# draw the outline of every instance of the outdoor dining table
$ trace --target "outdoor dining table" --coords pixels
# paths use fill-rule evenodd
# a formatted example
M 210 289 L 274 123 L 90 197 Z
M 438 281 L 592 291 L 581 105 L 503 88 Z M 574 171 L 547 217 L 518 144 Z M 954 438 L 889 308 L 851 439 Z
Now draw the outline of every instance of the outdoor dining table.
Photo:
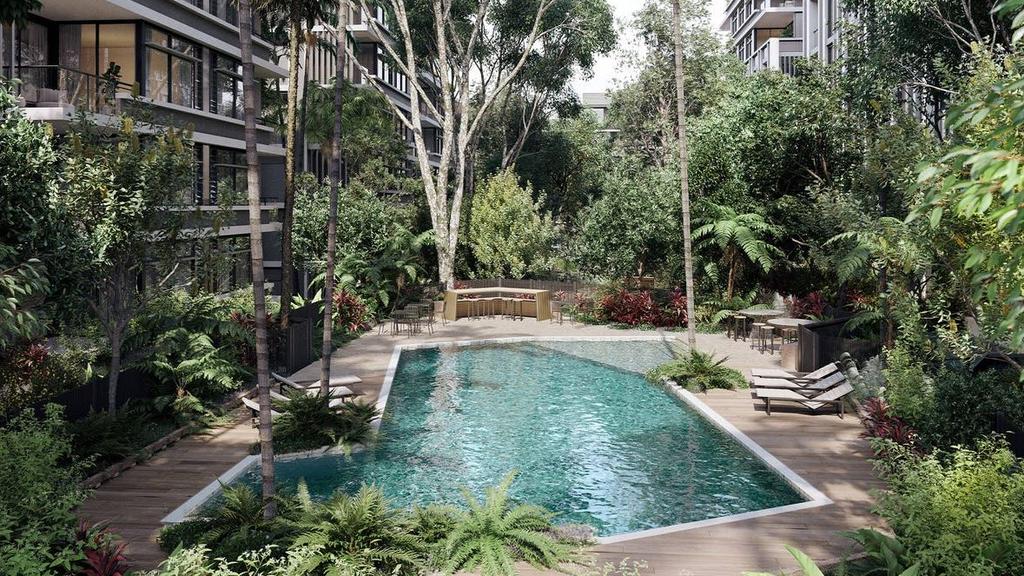
M 779 328 L 798 328 L 803 325 L 813 323 L 814 321 L 809 319 L 787 318 L 774 318 L 768 320 L 766 324 Z
M 785 369 L 796 370 L 798 366 L 799 346 L 799 327 L 805 325 L 813 323 L 814 320 L 793 318 L 775 318 L 767 320 L 767 324 L 773 328 L 786 329 L 797 329 L 797 341 L 784 343 L 780 346 L 781 366 Z
M 745 309 L 738 311 L 738 314 L 751 318 L 756 321 L 765 321 L 783 316 L 786 312 L 773 309 Z

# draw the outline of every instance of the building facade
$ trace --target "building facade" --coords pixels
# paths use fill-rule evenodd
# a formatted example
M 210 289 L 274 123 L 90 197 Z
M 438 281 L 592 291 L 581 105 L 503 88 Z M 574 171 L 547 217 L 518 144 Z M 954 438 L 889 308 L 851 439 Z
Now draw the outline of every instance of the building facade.
M 53 125 L 56 134 L 64 132 L 77 113 L 85 112 L 100 126 L 125 111 L 143 112 L 153 123 L 191 129 L 194 144 L 196 185 L 178 209 L 195 210 L 198 214 L 228 211 L 227 220 L 214 229 L 201 217 L 194 219 L 193 244 L 182 252 L 191 280 L 212 291 L 227 291 L 251 282 L 242 87 L 237 13 L 234 0 L 43 0 L 43 5 L 22 27 L 4 26 L 2 32 L 3 55 L 0 64 L 3 75 L 17 80 L 16 89 L 27 118 Z M 264 249 L 267 279 L 276 286 L 280 279 L 280 210 L 283 206 L 283 149 L 280 138 L 270 127 L 259 125 L 258 133 L 261 164 Z M 275 63 L 270 43 L 256 35 L 253 48 L 256 77 L 269 79 L 282 77 L 287 72 Z M 211 250 L 222 256 L 216 270 L 208 264 Z
M 832 63 L 841 56 L 839 33 L 842 10 L 840 0 L 732 0 L 726 10 L 726 17 L 720 27 L 729 37 L 736 55 L 747 67 L 749 74 L 764 70 L 778 70 L 788 74 L 793 74 L 797 59 L 816 57 L 827 63 Z
M 372 76 L 384 89 L 384 96 L 397 108 L 408 116 L 411 112 L 410 80 L 389 58 L 385 45 L 395 43 L 395 38 L 390 31 L 389 19 L 384 8 L 377 6 L 371 15 L 350 4 L 348 35 L 355 42 L 354 50 L 357 61 L 348 60 L 345 76 L 352 84 L 362 89 L 377 90 L 370 84 Z M 305 46 L 299 60 L 306 66 L 306 80 L 325 86 L 331 83 L 336 73 L 337 60 L 336 53 L 321 46 L 306 52 Z M 443 135 L 440 123 L 429 113 L 426 104 L 420 102 L 421 125 L 431 167 L 435 169 L 439 166 Z M 419 171 L 414 145 L 414 135 L 398 118 L 394 118 L 395 129 L 405 144 L 407 153 L 404 164 L 393 168 L 407 175 L 413 175 Z M 303 169 L 314 172 L 323 177 L 329 174 L 329 159 L 321 155 L 319 145 L 313 142 L 306 142 Z M 420 84 L 433 103 L 437 103 L 438 83 L 430 74 L 421 73 Z M 322 43 L 333 45 L 335 41 L 334 34 L 324 26 L 319 26 L 316 34 Z M 282 58 L 280 63 L 287 67 L 287 58 Z

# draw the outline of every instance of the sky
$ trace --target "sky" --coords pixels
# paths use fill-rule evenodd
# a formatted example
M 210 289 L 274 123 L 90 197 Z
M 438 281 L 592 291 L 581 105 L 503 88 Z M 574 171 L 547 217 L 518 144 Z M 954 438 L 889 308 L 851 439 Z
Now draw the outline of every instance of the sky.
M 577 93 L 592 92 L 604 92 L 615 87 L 616 83 L 631 78 L 632 71 L 621 61 L 625 51 L 635 44 L 635 35 L 627 26 L 634 12 L 639 9 L 644 0 L 607 0 L 614 10 L 617 28 L 619 28 L 618 49 L 612 53 L 597 60 L 593 72 L 593 77 L 586 79 L 577 75 L 573 83 Z M 711 26 L 716 27 L 721 23 L 728 0 L 710 0 Z

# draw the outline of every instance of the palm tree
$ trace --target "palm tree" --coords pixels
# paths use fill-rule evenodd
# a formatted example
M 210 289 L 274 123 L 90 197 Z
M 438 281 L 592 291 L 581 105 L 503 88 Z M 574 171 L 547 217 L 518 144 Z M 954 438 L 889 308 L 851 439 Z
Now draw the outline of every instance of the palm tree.
M 696 347 L 695 317 L 694 308 L 694 283 L 693 276 L 688 169 L 689 161 L 686 116 L 686 101 L 683 59 L 683 42 L 681 18 L 680 0 L 673 0 L 674 71 L 677 95 L 676 101 L 678 130 L 679 164 L 681 188 L 682 221 L 684 246 L 685 278 L 687 317 L 687 326 L 688 344 L 692 350 Z
M 294 215 L 297 135 L 298 94 L 300 83 L 300 72 L 299 57 L 300 45 L 305 39 L 305 29 L 311 29 L 317 22 L 327 19 L 330 3 L 325 0 L 285 0 L 278 11 L 286 15 L 289 43 L 289 79 L 287 97 L 285 145 L 285 190 L 283 222 L 281 238 L 282 256 L 282 277 L 280 323 L 283 328 L 288 326 L 293 288 L 292 233 Z
M 455 526 L 446 539 L 443 548 L 442 567 L 447 574 L 479 571 L 482 576 L 515 576 L 515 562 L 524 561 L 539 569 L 557 569 L 575 560 L 574 549 L 551 536 L 553 514 L 536 505 L 513 505 L 507 492 L 517 474 L 513 472 L 506 476 L 499 485 L 486 490 L 485 499 L 482 503 L 467 490 L 463 490 L 468 509 L 458 516 Z
M 766 238 L 778 234 L 779 228 L 766 221 L 760 214 L 754 213 L 739 214 L 731 207 L 712 204 L 710 208 L 712 215 L 701 219 L 702 226 L 694 232 L 694 237 L 717 245 L 724 253 L 724 261 L 729 270 L 727 284 L 727 300 L 732 300 L 737 276 L 748 261 L 757 265 L 766 273 L 774 266 L 774 259 L 783 254 L 779 248 L 769 243 Z
M 262 219 L 260 203 L 260 168 L 257 147 L 256 118 L 256 101 L 259 88 L 255 81 L 252 48 L 252 9 L 249 0 L 238 0 L 240 49 L 243 72 L 244 127 L 246 155 L 252 277 L 254 297 L 255 337 L 258 401 L 260 408 L 258 423 L 261 458 L 262 499 L 265 503 L 264 514 L 267 519 L 272 519 L 276 514 L 276 503 L 274 499 L 274 467 L 272 438 L 268 343 L 267 336 L 265 281 L 262 238 Z
M 400 511 L 391 506 L 378 488 L 363 486 L 354 497 L 340 491 L 324 504 L 313 503 L 305 486 L 300 484 L 298 498 L 305 511 L 294 527 L 299 533 L 293 544 L 311 550 L 311 557 L 303 564 L 304 574 L 338 574 L 374 576 L 381 574 L 389 574 L 398 576 L 419 574 L 425 566 L 425 546 L 422 540 L 412 532 L 412 526 Z
M 338 199 L 342 176 L 341 140 L 342 128 L 343 94 L 346 63 L 346 44 L 349 9 L 347 0 L 339 0 L 336 36 L 337 46 L 336 73 L 334 87 L 334 145 L 332 150 L 331 179 L 328 220 L 326 266 L 324 288 L 324 298 L 320 394 L 326 398 L 329 393 L 330 369 L 332 346 L 333 318 L 333 296 L 335 283 L 336 233 L 337 227 Z

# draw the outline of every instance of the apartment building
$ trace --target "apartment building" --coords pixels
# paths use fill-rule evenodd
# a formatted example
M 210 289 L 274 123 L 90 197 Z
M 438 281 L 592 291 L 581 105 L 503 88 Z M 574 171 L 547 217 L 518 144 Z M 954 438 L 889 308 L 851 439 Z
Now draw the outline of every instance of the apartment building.
M 379 6 L 373 7 L 373 13 L 366 13 L 357 6 L 352 6 L 349 17 L 348 34 L 355 43 L 356 62 L 348 60 L 345 77 L 356 86 L 368 90 L 376 90 L 370 83 L 372 76 L 384 87 L 385 96 L 400 110 L 411 115 L 410 80 L 389 58 L 385 45 L 395 42 L 385 8 Z M 328 85 L 336 74 L 337 61 L 335 52 L 321 47 L 313 49 L 307 56 L 304 46 L 299 62 L 307 63 L 307 81 Z M 441 125 L 429 112 L 425 103 L 420 102 L 421 124 L 427 150 L 430 155 L 429 163 L 435 169 L 439 167 L 443 133 Z M 399 119 L 394 118 L 395 129 L 406 145 L 407 154 L 404 165 L 394 168 L 411 176 L 419 171 L 412 132 Z M 303 168 L 322 177 L 329 174 L 329 159 L 322 156 L 318 143 L 306 141 Z M 418 81 L 433 103 L 438 103 L 439 82 L 429 73 L 421 72 Z M 335 40 L 333 32 L 322 26 L 316 33 L 321 40 L 333 46 Z M 287 65 L 287 58 L 281 58 L 281 64 Z M 370 25 L 372 19 L 378 26 Z
M 794 73 L 796 61 L 801 58 L 818 57 L 828 64 L 840 58 L 839 29 L 842 13 L 841 0 L 732 0 L 726 10 L 726 17 L 720 28 L 729 35 L 737 57 L 746 64 L 749 74 L 764 70 L 777 70 L 790 74 Z
M 193 236 L 199 238 L 181 255 L 192 280 L 215 292 L 229 290 L 250 283 L 249 234 L 241 72 L 235 0 L 43 0 L 43 5 L 22 27 L 5 26 L 2 32 L 3 51 L 2 74 L 18 80 L 19 99 L 28 118 L 53 125 L 56 134 L 64 132 L 77 113 L 84 111 L 101 125 L 120 113 L 142 107 L 153 123 L 191 128 L 195 147 L 196 185 L 178 209 L 194 209 L 200 215 L 222 209 L 218 204 L 228 204 L 228 221 L 214 229 L 202 215 L 194 220 Z M 283 206 L 283 149 L 280 138 L 270 127 L 258 126 L 259 152 L 261 158 L 264 249 L 268 281 L 277 285 L 281 277 L 280 210 Z M 287 72 L 274 62 L 271 44 L 258 36 L 254 38 L 255 76 L 266 79 L 281 78 Z M 207 263 L 210 250 L 225 257 L 215 271 Z

